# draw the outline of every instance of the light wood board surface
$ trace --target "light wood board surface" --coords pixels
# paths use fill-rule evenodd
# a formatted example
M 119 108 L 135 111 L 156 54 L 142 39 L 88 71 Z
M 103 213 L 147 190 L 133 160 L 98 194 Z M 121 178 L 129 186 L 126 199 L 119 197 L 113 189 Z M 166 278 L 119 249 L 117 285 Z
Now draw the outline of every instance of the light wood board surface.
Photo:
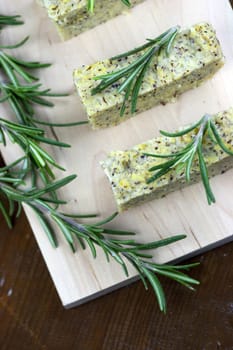
M 158 135 L 159 129 L 172 130 L 198 119 L 206 112 L 213 113 L 233 106 L 233 14 L 228 0 L 148 0 L 134 8 L 129 14 L 120 16 L 81 35 L 66 42 L 61 42 L 52 23 L 48 19 L 45 13 L 34 0 L 12 0 L 0 4 L 0 12 L 8 14 L 22 14 L 26 25 L 15 28 L 10 28 L 1 32 L 1 42 L 10 45 L 30 33 L 30 40 L 24 47 L 17 50 L 17 56 L 26 59 L 54 62 L 53 67 L 40 72 L 41 79 L 45 85 L 59 92 L 68 91 L 72 96 L 58 99 L 55 108 L 39 110 L 41 119 L 59 122 L 81 120 L 86 118 L 79 100 L 75 93 L 72 80 L 72 72 L 75 67 L 115 55 L 143 43 L 146 37 L 153 38 L 169 27 L 178 24 L 185 28 L 199 21 L 209 21 L 216 29 L 226 60 L 225 66 L 209 81 L 200 87 L 182 95 L 176 103 L 156 107 L 129 120 L 116 127 L 93 132 L 89 126 L 66 128 L 57 128 L 53 130 L 59 139 L 72 145 L 71 149 L 52 149 L 52 153 L 59 163 L 68 170 L 64 173 L 56 173 L 59 177 L 77 172 L 78 178 L 61 192 L 61 196 L 69 201 L 66 211 L 83 213 L 96 212 L 105 217 L 114 212 L 116 207 L 109 184 L 99 164 L 110 150 L 125 149 Z M 232 184 L 233 170 L 223 175 L 215 177 L 211 181 L 217 201 L 216 205 L 208 206 L 202 186 L 198 184 L 177 192 L 170 194 L 165 198 L 147 203 L 120 215 L 110 226 L 118 228 L 137 231 L 140 242 L 150 241 L 182 233 L 187 234 L 187 239 L 156 251 L 154 259 L 158 262 L 167 262 L 199 251 L 213 244 L 217 245 L 233 238 L 233 188 Z M 59 233 L 59 249 L 53 249 L 32 213 L 26 208 L 27 215 L 63 305 L 69 307 L 90 299 L 131 281 L 135 274 L 134 270 L 130 268 L 130 279 L 126 278 L 120 266 L 115 262 L 107 263 L 103 254 L 98 249 L 98 256 L 95 261 L 88 250 L 84 251 L 79 249 L 74 255 Z M 1 150 L 7 163 L 17 156 L 12 146 Z M 1 110 L 4 117 L 11 115 L 5 106 Z

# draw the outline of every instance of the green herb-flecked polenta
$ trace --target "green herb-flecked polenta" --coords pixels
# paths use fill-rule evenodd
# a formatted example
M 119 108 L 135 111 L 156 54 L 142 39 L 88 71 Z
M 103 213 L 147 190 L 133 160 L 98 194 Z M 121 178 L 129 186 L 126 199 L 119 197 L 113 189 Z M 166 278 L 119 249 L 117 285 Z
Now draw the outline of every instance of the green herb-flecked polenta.
M 52 19 L 55 24 L 62 39 L 66 40 L 96 26 L 101 23 L 105 22 L 110 19 L 118 15 L 124 11 L 128 9 L 122 2 L 121 0 L 96 0 L 94 14 L 91 14 L 87 9 L 88 0 L 38 0 L 43 3 L 47 10 L 48 16 Z M 143 1 L 144 0 L 131 0 L 132 6 L 133 6 Z
M 159 56 L 155 56 L 144 78 L 138 99 L 137 108 L 137 112 L 141 112 L 154 106 L 159 103 L 166 103 L 172 101 L 179 95 L 185 91 L 196 87 L 209 78 L 223 65 L 223 56 L 220 45 L 213 28 L 209 23 L 201 23 L 195 25 L 189 29 L 179 33 L 176 38 L 170 53 L 168 57 L 163 50 Z M 77 90 L 88 116 L 90 123 L 94 129 L 102 128 L 118 124 L 131 116 L 129 109 L 128 107 L 123 117 L 120 117 L 120 110 L 124 97 L 124 93 L 118 93 L 117 89 L 120 84 L 114 84 L 102 92 L 92 96 L 90 91 L 99 84 L 99 81 L 93 80 L 94 77 L 115 71 L 120 69 L 132 62 L 139 54 L 113 61 L 107 60 L 82 67 L 74 71 L 74 80 Z
M 200 174 L 197 157 L 195 158 L 191 172 L 191 181 L 187 183 L 185 177 L 184 170 L 178 171 L 175 169 L 148 185 L 147 180 L 153 175 L 148 169 L 164 161 L 160 158 L 145 157 L 144 153 L 169 154 L 179 151 L 191 141 L 193 132 L 185 136 L 174 138 L 170 138 L 162 136 L 138 145 L 127 151 L 114 151 L 109 154 L 106 160 L 101 163 L 104 170 L 111 183 L 112 188 L 117 204 L 119 210 L 122 211 L 139 203 L 156 198 L 163 197 L 168 193 L 200 180 Z M 203 153 L 208 169 L 209 176 L 213 176 L 224 172 L 233 167 L 233 157 L 228 155 L 216 144 L 211 139 L 204 136 Z M 233 150 L 233 108 L 226 111 L 216 114 L 213 118 L 214 123 L 220 135 L 229 149 Z

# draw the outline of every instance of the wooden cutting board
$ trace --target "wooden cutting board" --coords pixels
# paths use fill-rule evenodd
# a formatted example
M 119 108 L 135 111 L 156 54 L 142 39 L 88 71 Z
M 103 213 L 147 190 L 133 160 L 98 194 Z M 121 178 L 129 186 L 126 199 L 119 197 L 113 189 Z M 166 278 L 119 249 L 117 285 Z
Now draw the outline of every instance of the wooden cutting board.
M 66 174 L 56 173 L 60 177 L 74 173 L 78 173 L 78 178 L 61 192 L 61 196 L 69 201 L 66 211 L 87 213 L 91 212 L 100 213 L 105 217 L 114 212 L 116 207 L 109 184 L 99 164 L 110 150 L 122 150 L 158 135 L 159 129 L 172 130 L 198 119 L 206 112 L 213 113 L 226 109 L 233 105 L 233 14 L 228 0 L 148 0 L 134 8 L 130 13 L 116 18 L 67 42 L 61 42 L 52 23 L 48 19 L 44 10 L 33 0 L 12 0 L 0 5 L 0 12 L 8 14 L 21 14 L 26 22 L 24 26 L 6 29 L 1 32 L 1 43 L 11 44 L 30 34 L 30 40 L 24 47 L 17 50 L 17 56 L 26 59 L 54 62 L 53 67 L 40 72 L 41 79 L 45 85 L 59 92 L 69 92 L 71 97 L 58 99 L 55 108 L 39 110 L 41 119 L 59 122 L 82 120 L 86 118 L 73 87 L 72 78 L 73 69 L 83 64 L 88 64 L 100 59 L 109 57 L 143 43 L 146 37 L 152 38 L 174 25 L 189 26 L 200 21 L 209 21 L 215 27 L 226 58 L 226 64 L 212 79 L 200 87 L 181 96 L 176 103 L 156 107 L 116 127 L 98 131 L 92 131 L 89 126 L 85 126 L 48 130 L 49 135 L 55 135 L 58 139 L 71 144 L 71 149 L 51 149 L 52 153 L 61 165 L 67 169 Z M 110 226 L 138 232 L 138 239 L 142 242 L 160 239 L 174 234 L 187 233 L 187 239 L 156 251 L 155 258 L 156 262 L 166 262 L 186 257 L 222 244 L 233 239 L 233 187 L 232 182 L 233 170 L 210 180 L 218 203 L 208 207 L 202 185 L 198 184 L 177 192 L 170 194 L 165 198 L 147 203 L 120 215 Z M 70 307 L 91 299 L 128 283 L 135 279 L 135 271 L 130 269 L 131 274 L 128 280 L 116 262 L 107 263 L 102 252 L 98 250 L 98 256 L 95 261 L 88 250 L 72 254 L 64 240 L 59 233 L 59 249 L 53 249 L 31 211 L 25 207 L 28 218 L 64 307 Z M 1 150 L 7 163 L 15 159 L 16 151 L 10 146 Z M 2 115 L 13 118 L 4 105 L 1 110 Z

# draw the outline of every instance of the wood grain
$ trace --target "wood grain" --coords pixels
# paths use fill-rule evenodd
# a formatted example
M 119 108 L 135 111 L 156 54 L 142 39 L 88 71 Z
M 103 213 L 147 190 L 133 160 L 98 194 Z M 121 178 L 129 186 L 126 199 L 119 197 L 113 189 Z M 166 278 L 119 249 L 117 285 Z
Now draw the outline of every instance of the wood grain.
M 192 0 L 156 1 L 149 0 L 133 9 L 131 15 L 121 16 L 84 34 L 65 43 L 60 42 L 54 29 L 43 11 L 31 0 L 12 1 L 4 5 L 4 13 L 21 13 L 26 19 L 26 25 L 18 29 L 10 29 L 3 32 L 2 38 L 3 42 L 14 42 L 32 32 L 30 44 L 18 51 L 18 55 L 25 58 L 54 62 L 54 66 L 49 70 L 41 72 L 41 77 L 45 84 L 59 91 L 71 91 L 70 97 L 58 102 L 54 110 L 39 111 L 44 119 L 62 121 L 71 121 L 86 118 L 74 91 L 71 79 L 72 70 L 82 64 L 86 64 L 131 48 L 142 42 L 147 37 L 153 37 L 170 26 L 178 23 L 185 27 L 202 20 L 209 20 L 216 29 L 226 57 L 226 65 L 212 80 L 199 88 L 183 95 L 177 103 L 154 108 L 114 128 L 94 132 L 87 126 L 77 129 L 53 129 L 59 139 L 72 144 L 72 150 L 53 150 L 54 157 L 67 169 L 66 174 L 79 173 L 79 179 L 60 194 L 69 200 L 68 210 L 101 213 L 105 216 L 115 211 L 115 205 L 109 185 L 99 165 L 99 161 L 112 149 L 123 149 L 157 135 L 159 129 L 172 129 L 197 119 L 205 112 L 212 113 L 229 107 L 232 103 L 233 69 L 233 47 L 228 43 L 233 33 L 233 17 L 228 1 L 197 0 L 194 4 Z M 156 261 L 163 262 L 178 258 L 226 238 L 232 237 L 233 214 L 231 205 L 233 192 L 231 184 L 232 171 L 212 180 L 213 187 L 217 200 L 217 205 L 208 208 L 201 184 L 172 194 L 161 200 L 146 204 L 121 215 L 111 226 L 136 230 L 141 241 L 154 240 L 184 231 L 188 236 L 185 241 L 160 250 L 155 257 Z M 69 306 L 116 286 L 125 281 L 125 277 L 117 263 L 107 264 L 102 253 L 98 251 L 98 262 L 93 260 L 88 251 L 72 255 L 61 237 L 59 238 L 60 246 L 57 250 L 51 248 L 47 239 L 30 211 L 25 209 L 38 243 L 64 306 Z M 15 155 L 12 147 L 2 150 L 7 162 L 11 161 Z M 131 269 L 131 277 L 135 274 Z

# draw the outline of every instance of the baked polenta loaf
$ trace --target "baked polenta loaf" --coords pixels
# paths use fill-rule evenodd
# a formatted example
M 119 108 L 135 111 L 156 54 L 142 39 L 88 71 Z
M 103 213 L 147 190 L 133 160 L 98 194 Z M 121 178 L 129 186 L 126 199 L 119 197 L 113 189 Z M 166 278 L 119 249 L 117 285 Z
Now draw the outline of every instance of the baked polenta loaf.
M 173 138 L 162 136 L 138 145 L 127 151 L 114 151 L 109 154 L 106 160 L 101 163 L 104 170 L 111 184 L 119 211 L 125 210 L 140 203 L 153 199 L 162 197 L 170 192 L 180 189 L 188 184 L 197 183 L 200 179 L 200 170 L 197 158 L 194 161 L 191 171 L 191 181 L 187 183 L 184 172 L 184 170 L 178 171 L 174 168 L 165 175 L 148 184 L 147 180 L 151 177 L 152 173 L 148 169 L 166 160 L 159 158 L 148 157 L 143 153 L 150 153 L 164 155 L 176 152 L 184 148 L 191 140 L 192 134 L 190 133 L 185 136 Z M 206 137 L 203 144 L 203 153 L 210 177 L 224 172 L 233 167 L 233 157 L 223 152 L 219 145 Z M 219 134 L 226 144 L 229 149 L 233 150 L 233 107 L 227 111 L 216 114 L 212 117 Z
M 223 65 L 224 61 L 220 45 L 213 28 L 209 23 L 200 23 L 178 34 L 168 56 L 162 51 L 158 57 L 156 54 L 145 76 L 140 90 L 137 105 L 137 113 L 148 109 L 160 103 L 166 103 L 172 101 L 179 95 L 187 90 L 196 87 L 209 78 Z M 91 92 L 100 82 L 93 79 L 94 77 L 115 71 L 124 67 L 134 60 L 140 54 L 136 54 L 126 58 L 112 61 L 107 60 L 83 67 L 74 71 L 74 81 L 79 95 L 86 111 L 91 126 L 95 129 L 111 126 L 118 124 L 131 116 L 129 107 L 127 107 L 123 117 L 120 116 L 120 110 L 124 97 L 124 93 L 118 93 L 117 89 L 120 84 L 114 84 L 102 92 L 92 96 Z
M 49 16 L 55 24 L 60 35 L 63 40 L 66 40 L 96 26 L 101 23 L 105 22 L 110 19 L 118 15 L 128 8 L 123 4 L 121 0 L 95 0 L 95 8 L 93 14 L 89 12 L 87 8 L 88 0 L 39 0 L 39 2 L 43 4 L 47 10 Z M 144 0 L 131 0 L 132 7 L 133 6 L 143 1 Z

